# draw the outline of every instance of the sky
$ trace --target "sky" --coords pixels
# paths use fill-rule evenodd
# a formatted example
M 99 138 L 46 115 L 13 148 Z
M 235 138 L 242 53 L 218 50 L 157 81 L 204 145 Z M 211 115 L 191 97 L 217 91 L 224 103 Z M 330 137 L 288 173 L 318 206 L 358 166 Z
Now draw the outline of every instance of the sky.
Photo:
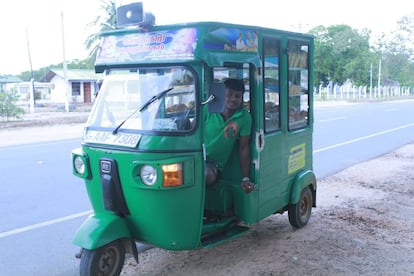
M 242 0 L 143 0 L 145 10 L 155 15 L 157 25 L 173 23 L 208 21 L 216 21 L 268 27 L 287 30 L 306 32 L 313 27 L 320 25 L 327 26 L 341 24 L 345 24 L 359 30 L 366 29 L 371 30 L 373 35 L 391 32 L 397 28 L 397 22 L 404 16 L 414 16 L 414 5 L 409 1 L 403 0 L 383 1 L 376 3 L 371 1 L 357 0 L 338 1 L 330 0 L 290 0 L 284 1 L 254 0 L 250 1 Z M 32 65 L 33 70 L 63 62 L 63 56 L 68 61 L 75 59 L 83 59 L 87 57 L 87 52 L 84 45 L 85 39 L 93 31 L 85 26 L 103 13 L 100 8 L 101 0 L 13 0 L 3 4 L 0 13 L 0 75 L 9 74 L 19 74 L 25 71 L 30 71 Z M 116 4 L 127 4 L 134 1 L 120 0 Z

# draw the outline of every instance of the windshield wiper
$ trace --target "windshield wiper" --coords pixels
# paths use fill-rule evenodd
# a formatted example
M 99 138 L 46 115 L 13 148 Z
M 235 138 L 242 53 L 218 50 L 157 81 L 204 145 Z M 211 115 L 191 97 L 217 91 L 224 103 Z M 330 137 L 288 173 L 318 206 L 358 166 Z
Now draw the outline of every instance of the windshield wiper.
M 140 112 L 147 108 L 150 104 L 164 96 L 167 93 L 174 89 L 174 87 L 171 87 L 161 92 L 156 95 L 155 95 L 148 100 L 141 106 L 139 110 Z
M 118 131 L 124 123 L 128 120 L 135 114 L 139 111 L 140 112 L 147 108 L 150 104 L 164 96 L 165 94 L 174 89 L 174 87 L 171 87 L 155 95 L 149 99 L 139 108 L 135 110 L 124 120 L 112 131 L 113 136 L 114 135 L 116 135 Z

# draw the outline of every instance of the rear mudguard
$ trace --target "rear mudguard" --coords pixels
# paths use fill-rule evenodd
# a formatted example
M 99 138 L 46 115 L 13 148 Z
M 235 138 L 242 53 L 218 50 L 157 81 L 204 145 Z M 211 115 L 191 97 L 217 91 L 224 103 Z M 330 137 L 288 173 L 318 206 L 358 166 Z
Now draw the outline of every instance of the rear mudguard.
M 95 214 L 88 217 L 86 221 L 82 224 L 76 233 L 72 243 L 86 249 L 91 250 L 98 248 L 115 240 L 124 238 L 131 239 L 131 234 L 125 219 L 110 213 L 104 213 L 106 214 L 95 215 Z
M 296 177 L 292 186 L 290 196 L 290 204 L 295 204 L 299 202 L 301 193 L 303 189 L 309 186 L 312 188 L 313 198 L 313 207 L 316 207 L 316 191 L 317 187 L 316 178 L 314 174 L 311 170 L 307 170 L 300 172 Z

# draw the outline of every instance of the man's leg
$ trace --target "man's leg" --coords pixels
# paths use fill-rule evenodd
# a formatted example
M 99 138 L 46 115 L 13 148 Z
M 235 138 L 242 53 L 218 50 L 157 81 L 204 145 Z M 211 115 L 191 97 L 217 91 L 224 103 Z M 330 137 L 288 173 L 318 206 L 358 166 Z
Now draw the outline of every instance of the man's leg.
M 217 165 L 213 162 L 207 161 L 206 164 L 206 169 L 205 173 L 206 177 L 206 186 L 210 186 L 214 185 L 217 179 L 218 171 Z

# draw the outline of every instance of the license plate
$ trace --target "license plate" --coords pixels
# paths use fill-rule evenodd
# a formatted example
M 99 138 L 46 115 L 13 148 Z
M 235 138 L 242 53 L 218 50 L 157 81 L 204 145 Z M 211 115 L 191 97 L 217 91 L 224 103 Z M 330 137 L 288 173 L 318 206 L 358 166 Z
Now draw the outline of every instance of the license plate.
M 126 147 L 135 148 L 140 140 L 141 136 L 140 134 L 122 133 L 119 132 L 115 135 L 108 131 L 87 130 L 83 137 L 83 142 L 89 143 L 93 143 L 111 145 L 125 146 Z

